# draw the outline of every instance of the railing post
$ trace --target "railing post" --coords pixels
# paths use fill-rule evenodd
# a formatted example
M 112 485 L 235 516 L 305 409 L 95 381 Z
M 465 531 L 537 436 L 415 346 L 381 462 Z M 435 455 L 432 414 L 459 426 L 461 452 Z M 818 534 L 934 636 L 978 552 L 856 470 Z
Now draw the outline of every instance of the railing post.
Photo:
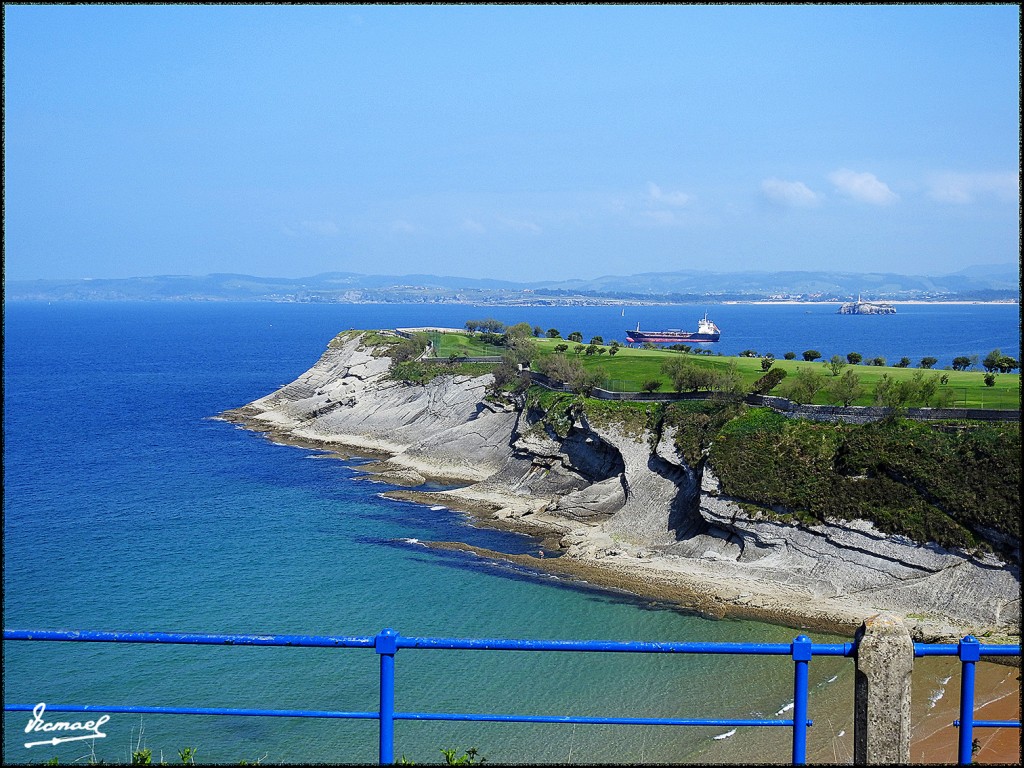
M 794 765 L 802 765 L 806 763 L 807 725 L 808 703 L 808 667 L 812 654 L 812 642 L 810 638 L 804 635 L 798 635 L 792 644 L 792 657 L 795 663 L 794 684 L 794 703 L 793 718 L 794 722 L 792 760 Z
M 962 665 L 959 727 L 958 742 L 958 763 L 964 765 L 971 764 L 973 756 L 973 736 L 976 662 L 980 660 L 980 645 L 977 639 L 971 635 L 967 635 L 959 642 L 958 653 Z
M 375 649 L 380 658 L 380 684 L 379 735 L 379 763 L 384 766 L 394 763 L 394 669 L 398 632 L 392 629 L 384 629 L 375 636 Z
M 905 764 L 910 762 L 911 702 L 911 675 L 914 657 L 914 647 L 908 631 L 900 619 L 884 613 L 866 619 L 855 636 L 856 656 L 854 716 L 854 763 L 859 765 L 872 764 Z

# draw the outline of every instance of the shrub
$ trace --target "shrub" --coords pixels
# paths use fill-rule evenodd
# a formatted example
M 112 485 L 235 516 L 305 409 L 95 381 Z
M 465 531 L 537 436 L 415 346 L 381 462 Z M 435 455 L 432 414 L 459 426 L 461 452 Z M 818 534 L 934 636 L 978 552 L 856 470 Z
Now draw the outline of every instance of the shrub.
M 764 395 L 768 393 L 784 379 L 786 378 L 787 372 L 781 368 L 771 368 L 768 372 L 753 383 L 752 394 Z

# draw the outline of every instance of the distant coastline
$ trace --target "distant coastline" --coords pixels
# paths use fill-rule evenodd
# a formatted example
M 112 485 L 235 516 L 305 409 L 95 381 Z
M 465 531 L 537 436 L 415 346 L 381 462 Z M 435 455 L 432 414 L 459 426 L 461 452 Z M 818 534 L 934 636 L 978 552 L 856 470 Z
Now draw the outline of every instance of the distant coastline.
M 861 296 L 875 303 L 1020 303 L 1019 268 L 1013 264 L 991 269 L 940 276 L 814 271 L 761 272 L 753 271 L 722 273 L 690 270 L 550 281 L 517 281 L 438 275 L 372 275 L 344 272 L 325 273 L 301 278 L 265 277 L 240 274 L 173 275 L 121 278 L 6 280 L 4 288 L 5 300 L 78 301 L 257 301 L 292 303 L 373 304 L 442 304 L 496 306 L 624 306 L 753 303 L 846 303 Z

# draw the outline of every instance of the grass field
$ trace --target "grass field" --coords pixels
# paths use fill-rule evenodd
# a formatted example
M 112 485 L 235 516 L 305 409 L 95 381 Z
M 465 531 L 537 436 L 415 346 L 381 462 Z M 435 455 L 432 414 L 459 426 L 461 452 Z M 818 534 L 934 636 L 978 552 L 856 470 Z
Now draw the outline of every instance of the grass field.
M 603 389 L 624 392 L 640 392 L 645 381 L 656 380 L 662 382 L 660 392 L 672 392 L 672 383 L 661 371 L 662 362 L 676 356 L 684 356 L 696 365 L 720 370 L 734 363 L 741 376 L 744 387 L 748 389 L 763 375 L 760 358 L 712 356 L 659 349 L 649 350 L 621 346 L 613 357 L 608 354 L 592 355 L 574 352 L 576 344 L 560 339 L 535 338 L 540 355 L 556 354 L 555 347 L 559 344 L 568 344 L 568 351 L 561 353 L 577 357 L 586 368 L 597 367 L 604 375 Z M 1020 374 L 996 374 L 994 387 L 985 386 L 983 369 L 963 371 L 933 369 L 925 372 L 926 377 L 948 376 L 947 383 L 940 386 L 951 393 L 950 407 L 1009 409 L 1020 410 Z M 432 334 L 437 357 L 443 359 L 451 356 L 481 356 L 501 354 L 502 348 L 483 344 L 467 334 Z M 842 371 L 854 370 L 866 392 L 853 403 L 859 405 L 873 405 L 874 387 L 884 374 L 897 381 L 909 378 L 922 369 L 863 365 L 846 365 Z M 826 363 L 797 360 L 776 360 L 773 365 L 787 371 L 787 380 L 801 370 L 816 371 L 829 381 L 833 375 Z M 829 402 L 824 392 L 819 392 L 813 403 L 825 405 Z M 779 394 L 779 386 L 771 394 Z

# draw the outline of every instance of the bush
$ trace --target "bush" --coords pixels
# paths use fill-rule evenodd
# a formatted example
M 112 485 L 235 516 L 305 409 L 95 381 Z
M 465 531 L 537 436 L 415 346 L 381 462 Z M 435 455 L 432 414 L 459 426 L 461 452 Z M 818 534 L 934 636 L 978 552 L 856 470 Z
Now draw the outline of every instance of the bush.
M 771 368 L 768 372 L 753 383 L 752 394 L 765 395 L 768 393 L 784 379 L 786 378 L 787 372 L 781 368 Z

